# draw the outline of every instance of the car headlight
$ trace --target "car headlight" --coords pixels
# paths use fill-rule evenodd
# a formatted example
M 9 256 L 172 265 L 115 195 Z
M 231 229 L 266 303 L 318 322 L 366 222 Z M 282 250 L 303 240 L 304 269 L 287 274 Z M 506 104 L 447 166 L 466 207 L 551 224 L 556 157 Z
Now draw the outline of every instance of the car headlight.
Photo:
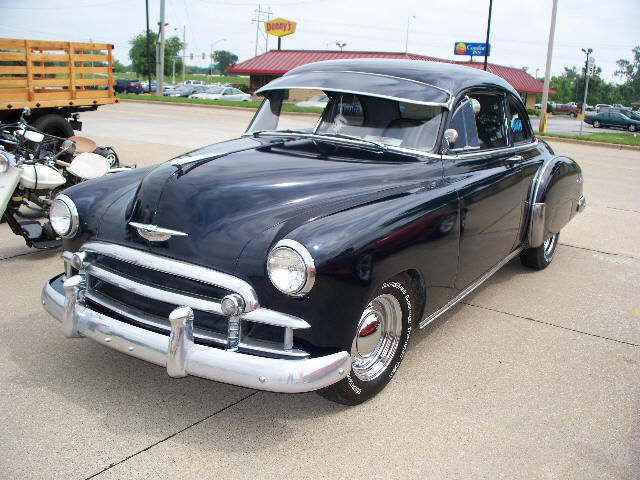
M 293 296 L 302 296 L 308 293 L 314 285 L 316 273 L 313 258 L 305 247 L 296 241 L 288 239 L 285 239 L 278 242 L 275 246 L 269 253 L 267 257 L 267 270 L 270 280 L 277 289 L 286 294 Z
M 49 213 L 50 223 L 55 232 L 62 237 L 66 238 L 73 237 L 78 230 L 79 220 L 77 209 L 72 200 L 67 196 L 63 194 L 59 194 L 53 201 Z

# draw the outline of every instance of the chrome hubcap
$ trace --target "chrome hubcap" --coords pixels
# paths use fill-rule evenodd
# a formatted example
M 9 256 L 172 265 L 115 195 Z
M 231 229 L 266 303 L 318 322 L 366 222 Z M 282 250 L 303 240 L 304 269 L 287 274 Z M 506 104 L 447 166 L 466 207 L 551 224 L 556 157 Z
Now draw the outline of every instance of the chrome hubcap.
M 553 255 L 555 248 L 557 239 L 557 235 L 553 235 L 550 237 L 546 239 L 543 245 L 543 250 L 544 256 L 547 261 L 549 261 Z
M 400 303 L 393 295 L 383 294 L 372 300 L 362 313 L 352 345 L 351 355 L 352 359 L 352 369 L 357 378 L 363 381 L 370 381 L 380 376 L 389 365 L 397 350 L 402 332 L 402 311 Z

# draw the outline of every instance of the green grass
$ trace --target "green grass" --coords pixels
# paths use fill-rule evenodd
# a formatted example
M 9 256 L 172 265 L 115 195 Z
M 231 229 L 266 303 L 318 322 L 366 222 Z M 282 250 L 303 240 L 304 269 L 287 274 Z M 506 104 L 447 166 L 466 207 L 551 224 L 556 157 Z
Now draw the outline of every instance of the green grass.
M 244 108 L 257 109 L 262 102 L 240 102 L 234 101 L 212 100 L 193 99 L 181 97 L 172 97 L 148 95 L 122 94 L 116 94 L 117 98 L 144 101 L 154 101 L 180 103 L 226 106 L 239 107 Z M 282 109 L 283 111 L 290 112 L 320 113 L 324 110 L 322 108 L 306 107 L 297 107 L 294 105 L 288 105 L 284 104 Z
M 551 137 L 565 138 L 586 141 L 592 141 L 606 143 L 635 146 L 640 146 L 640 134 L 626 133 L 601 133 L 585 134 L 581 136 L 575 135 L 568 135 L 545 133 L 537 133 L 540 135 Z

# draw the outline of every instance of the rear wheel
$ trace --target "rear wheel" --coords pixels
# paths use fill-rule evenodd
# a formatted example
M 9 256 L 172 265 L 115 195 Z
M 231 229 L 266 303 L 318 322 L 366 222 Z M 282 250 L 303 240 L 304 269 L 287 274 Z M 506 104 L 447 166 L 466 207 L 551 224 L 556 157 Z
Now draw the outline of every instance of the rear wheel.
M 387 385 L 395 373 L 404 356 L 411 332 L 412 316 L 415 310 L 415 296 L 411 289 L 411 282 L 407 275 L 399 275 L 386 281 L 373 292 L 372 298 L 363 311 L 354 333 L 351 348 L 352 367 L 347 377 L 335 384 L 318 391 L 319 394 L 330 400 L 347 405 L 357 405 L 373 397 Z
M 548 236 L 543 245 L 537 248 L 531 248 L 524 250 L 520 253 L 520 259 L 522 264 L 528 267 L 538 269 L 544 269 L 551 263 L 554 257 L 559 239 L 559 233 Z
M 46 134 L 58 137 L 67 138 L 74 135 L 74 130 L 66 119 L 59 115 L 53 114 L 46 114 L 33 120 L 33 127 Z
M 601 124 L 600 121 L 596 120 L 594 120 L 593 123 L 593 127 L 595 128 L 599 128 Z
M 635 124 L 631 124 L 628 126 L 628 130 L 631 132 L 635 132 L 637 130 L 637 126 Z

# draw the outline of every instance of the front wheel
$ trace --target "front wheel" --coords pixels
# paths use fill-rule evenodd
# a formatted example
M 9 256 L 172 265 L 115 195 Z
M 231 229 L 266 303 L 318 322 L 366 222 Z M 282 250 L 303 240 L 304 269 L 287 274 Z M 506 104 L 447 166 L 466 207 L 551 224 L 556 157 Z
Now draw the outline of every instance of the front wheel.
M 363 311 L 355 329 L 351 347 L 351 370 L 346 377 L 337 383 L 318 391 L 319 394 L 330 400 L 347 405 L 357 405 L 373 397 L 387 385 L 397 370 L 404 356 L 408 344 L 415 307 L 415 296 L 411 289 L 410 279 L 404 275 L 399 275 L 386 281 L 375 290 L 370 301 Z
M 547 267 L 552 261 L 555 255 L 555 254 L 559 240 L 559 233 L 553 234 L 547 237 L 542 246 L 535 248 L 524 249 L 520 254 L 520 259 L 522 264 L 528 267 L 541 270 Z
M 570 118 L 574 119 L 575 118 L 577 117 L 577 114 L 572 112 L 571 114 L 570 112 Z

